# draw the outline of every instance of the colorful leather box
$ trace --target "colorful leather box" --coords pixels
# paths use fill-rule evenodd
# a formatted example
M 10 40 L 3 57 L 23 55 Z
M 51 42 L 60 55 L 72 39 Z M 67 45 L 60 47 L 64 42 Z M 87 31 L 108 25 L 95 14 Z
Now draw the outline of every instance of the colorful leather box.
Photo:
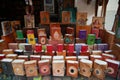
M 52 68 L 53 76 L 64 76 L 65 74 L 65 69 L 64 71 L 65 67 L 65 61 L 63 60 L 54 60 L 52 63 Z
M 12 63 L 13 70 L 15 75 L 22 76 L 26 75 L 25 74 L 24 68 L 24 64 L 25 60 L 23 59 L 15 59 Z
M 55 40 L 49 39 L 48 42 L 48 44 L 51 44 L 53 48 L 54 51 L 57 51 L 57 48 L 58 44 L 63 44 L 64 42 L 64 40 L 63 39 L 59 40 Z
M 27 28 L 25 27 L 21 30 L 23 30 L 24 37 L 27 38 L 27 33 L 30 29 L 31 30 L 34 32 L 34 38 L 37 38 L 38 36 L 38 31 L 37 33 L 38 27 L 31 28 Z
M 52 74 L 51 73 L 51 68 L 49 60 L 41 60 L 38 62 L 39 70 L 40 75 L 44 76 Z
M 17 49 L 13 51 L 15 52 L 14 53 L 18 55 L 23 55 L 23 50 Z
M 14 74 L 12 64 L 13 59 L 5 58 L 1 60 L 1 62 L 3 73 L 9 75 L 13 75 Z
M 8 35 L 12 33 L 12 27 L 10 21 L 2 21 L 1 24 L 3 36 L 4 36 Z
M 80 30 L 79 33 L 79 39 L 86 40 L 87 36 L 87 31 L 85 30 Z
M 58 44 L 57 46 L 57 50 L 58 52 L 62 52 L 63 50 L 63 44 Z
M 90 77 L 91 76 L 91 72 L 93 63 L 91 60 L 83 59 L 81 59 L 79 65 L 80 69 L 79 73 L 84 76 L 86 77 Z
M 34 45 L 32 44 L 36 44 L 34 33 L 34 30 L 27 30 L 27 33 L 28 43 Z
M 87 44 L 89 45 L 93 45 L 95 42 L 95 34 L 88 34 L 87 39 Z
M 66 75 L 69 76 L 77 78 L 78 76 L 78 61 L 76 61 L 68 60 L 66 64 L 67 68 L 66 66 L 67 70 L 66 68 Z
M 91 33 L 91 26 L 86 25 L 84 26 L 76 26 L 76 37 L 79 37 L 79 31 L 82 30 L 86 30 L 87 31 L 87 35 Z
M 30 60 L 32 61 L 27 61 L 24 63 L 26 75 L 27 77 L 31 77 L 38 76 L 37 65 L 37 64 L 36 60 Z
M 31 44 L 25 44 L 25 51 L 32 51 L 33 49 Z
M 75 45 L 75 49 L 77 56 L 80 55 L 81 47 L 84 43 L 83 44 L 77 43 Z
M 73 53 L 74 51 L 74 44 L 68 44 L 68 51 L 69 53 Z
M 92 28 L 103 29 L 104 29 L 104 24 L 103 26 L 104 22 L 104 18 L 102 17 L 93 17 L 92 20 Z
M 49 12 L 45 11 L 40 11 L 40 23 L 43 24 L 49 24 L 50 22 L 50 16 Z
M 39 61 L 40 59 L 40 55 L 30 55 L 30 60 L 35 60 Z
M 70 22 L 70 12 L 68 11 L 62 11 L 62 23 L 65 24 L 69 24 Z
M 72 44 L 74 42 L 73 35 L 71 34 L 65 34 L 64 41 L 65 44 Z
M 118 73 L 120 63 L 118 62 L 120 61 L 109 59 L 104 60 L 108 63 L 108 68 L 107 66 L 108 71 L 107 75 L 112 76 L 110 77 L 116 78 Z
M 58 23 L 51 23 L 50 26 L 50 33 L 52 40 L 61 40 L 62 35 L 61 32 L 60 24 Z
M 34 28 L 35 26 L 35 22 L 34 15 L 24 15 L 25 25 L 26 28 Z
M 101 60 L 95 59 L 93 69 L 94 67 L 93 75 L 99 79 L 104 80 L 105 78 L 107 67 L 108 63 L 107 65 L 107 62 Z
M 85 26 L 87 21 L 87 13 L 85 12 L 81 13 L 83 12 L 77 12 L 77 25 L 81 26 Z
M 30 60 L 28 59 L 30 58 L 26 55 L 20 55 L 19 54 L 18 59 L 24 59 L 26 61 Z
M 17 38 L 22 39 L 24 38 L 23 31 L 21 30 L 16 30 Z
M 2 53 L 7 55 L 8 54 L 13 54 L 14 53 L 13 49 L 4 49 Z
M 37 52 L 41 52 L 42 50 L 42 45 L 40 44 L 36 44 L 35 47 L 35 51 Z
M 9 43 L 8 45 L 9 49 L 13 49 L 14 50 L 18 49 L 18 43 Z
M 17 54 L 8 54 L 7 53 L 6 58 L 10 58 L 14 60 L 15 59 L 17 58 Z
M 88 50 L 88 45 L 84 44 L 82 45 L 81 46 L 81 52 L 87 52 Z
M 51 52 L 50 53 L 53 51 L 53 46 L 50 44 L 45 45 L 47 46 L 47 52 Z
M 97 44 L 97 49 L 102 51 L 103 52 L 107 50 L 108 50 L 108 44 L 107 43 L 103 43 L 101 44 Z
M 47 38 L 46 34 L 42 35 L 38 35 L 38 40 L 39 44 L 45 45 L 47 42 Z

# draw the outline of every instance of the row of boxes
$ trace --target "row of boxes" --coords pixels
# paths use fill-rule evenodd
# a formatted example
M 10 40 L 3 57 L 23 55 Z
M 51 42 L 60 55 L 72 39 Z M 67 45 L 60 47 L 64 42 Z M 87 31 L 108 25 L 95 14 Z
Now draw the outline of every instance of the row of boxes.
M 17 58 L 16 60 L 14 55 L 16 54 L 9 54 L 5 56 L 7 58 L 2 57 L 6 55 L 4 55 L 1 57 L 1 62 L 4 75 L 5 74 L 12 74 L 24 76 L 25 74 L 27 77 L 38 76 L 38 74 L 43 75 L 48 75 L 52 74 L 54 76 L 64 76 L 66 74 L 67 76 L 76 77 L 74 78 L 78 77 L 78 72 L 81 75 L 88 77 L 90 77 L 92 74 L 93 71 L 93 75 L 101 79 L 103 79 L 105 76 L 105 71 L 109 70 L 108 73 L 111 76 L 116 78 L 118 71 L 119 65 L 119 61 L 116 61 L 114 56 L 109 54 L 103 54 L 102 56 L 98 55 L 90 55 L 90 59 L 89 61 L 89 56 L 77 56 L 79 57 L 71 56 L 66 56 L 65 58 L 62 56 L 53 56 L 53 58 L 50 56 L 45 56 L 33 55 L 30 56 L 30 61 L 28 61 L 28 57 L 25 57 L 25 55 L 18 55 L 20 56 L 16 57 Z M 39 74 L 38 72 L 39 69 Z M 19 57 L 21 56 L 21 58 Z M 106 61 L 103 61 L 104 60 Z
M 70 52 L 76 51 L 79 52 L 81 51 L 84 52 L 92 50 L 101 50 L 103 52 L 107 50 L 109 50 L 109 45 L 106 43 L 96 44 L 92 45 L 88 45 L 84 43 L 69 44 L 52 44 L 52 41 L 51 44 L 41 45 L 43 44 L 37 44 L 33 45 L 26 43 L 10 43 L 8 44 L 8 48 L 11 49 L 15 50 L 18 49 L 28 51 L 34 51 L 32 50 L 38 51 L 38 49 L 40 53 L 42 49 L 43 51 L 43 47 L 47 47 L 44 49 L 47 50 L 48 52 L 51 51 L 49 52 L 54 51 L 63 52 L 61 51 L 66 50 Z

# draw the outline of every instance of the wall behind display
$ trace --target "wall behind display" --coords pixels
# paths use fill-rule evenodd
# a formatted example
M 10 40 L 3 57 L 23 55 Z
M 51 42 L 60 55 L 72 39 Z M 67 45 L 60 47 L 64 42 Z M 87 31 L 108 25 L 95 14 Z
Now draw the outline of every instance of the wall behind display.
M 106 14 L 105 23 L 105 27 L 107 30 L 111 30 L 113 26 L 114 21 L 116 13 L 117 13 L 118 5 L 118 1 L 120 0 L 109 0 L 107 7 Z
M 92 21 L 92 18 L 95 14 L 94 15 L 95 11 L 95 1 L 97 0 L 92 0 L 90 4 L 89 3 L 88 5 L 86 0 L 75 0 L 75 7 L 77 7 L 77 11 L 80 12 L 87 12 L 88 14 L 88 19 L 87 24 L 90 25 Z

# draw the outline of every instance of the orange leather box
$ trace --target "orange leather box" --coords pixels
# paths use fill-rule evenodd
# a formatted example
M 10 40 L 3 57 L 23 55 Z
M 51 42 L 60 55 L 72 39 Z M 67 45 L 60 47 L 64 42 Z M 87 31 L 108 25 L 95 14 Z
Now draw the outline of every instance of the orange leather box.
M 107 62 L 100 60 L 96 59 L 94 62 L 94 64 L 93 69 L 94 67 L 93 75 L 99 79 L 104 80 L 105 78 L 105 72 L 107 69 Z
M 61 32 L 60 23 L 51 23 L 50 26 L 50 34 L 52 38 L 52 40 L 61 40 L 62 35 Z
M 93 63 L 91 60 L 81 59 L 79 65 L 80 69 L 79 73 L 84 76 L 89 77 L 91 76 L 91 72 Z
M 65 24 L 69 24 L 70 22 L 70 12 L 68 11 L 62 11 L 62 23 Z
M 37 63 L 37 61 L 35 60 L 30 60 L 32 61 L 27 61 L 24 63 L 26 75 L 27 77 L 31 77 L 38 76 Z
M 45 11 L 41 11 L 40 14 L 40 23 L 43 24 L 49 24 L 50 22 L 50 16 L 49 12 Z
M 51 73 L 50 63 L 49 60 L 42 60 L 38 62 L 39 71 L 40 75 L 45 76 L 46 75 L 50 75 Z
M 78 61 L 76 61 L 68 60 L 66 65 L 67 67 L 66 71 L 67 69 L 66 74 L 68 76 L 69 76 L 77 78 L 78 76 Z

